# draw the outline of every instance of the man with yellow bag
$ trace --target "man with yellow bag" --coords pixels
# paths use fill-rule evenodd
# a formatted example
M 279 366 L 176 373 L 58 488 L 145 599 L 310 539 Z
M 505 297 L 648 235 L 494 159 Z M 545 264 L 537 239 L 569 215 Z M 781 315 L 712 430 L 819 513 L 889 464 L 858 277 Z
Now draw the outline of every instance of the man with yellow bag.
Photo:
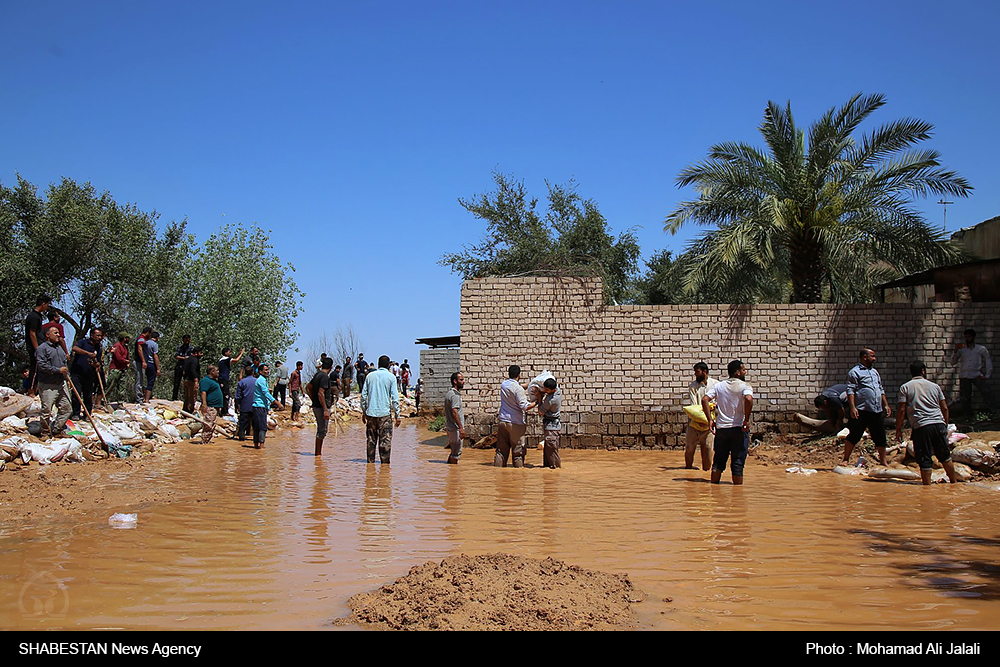
M 704 413 L 701 400 L 709 389 L 718 382 L 709 377 L 707 363 L 699 362 L 694 367 L 695 380 L 689 384 L 689 404 L 684 409 L 690 420 L 686 430 L 685 460 L 686 468 L 693 469 L 695 452 L 700 446 L 703 470 L 708 471 L 711 467 L 713 458 L 714 436 L 711 432 L 709 424 L 709 418 Z

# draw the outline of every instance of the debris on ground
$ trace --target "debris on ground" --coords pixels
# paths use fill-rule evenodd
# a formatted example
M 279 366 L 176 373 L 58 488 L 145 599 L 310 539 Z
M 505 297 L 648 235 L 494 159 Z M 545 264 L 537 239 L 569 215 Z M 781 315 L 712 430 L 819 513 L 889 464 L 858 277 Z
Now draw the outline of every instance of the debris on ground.
M 355 595 L 348 602 L 353 614 L 334 623 L 338 625 L 359 624 L 376 629 L 397 630 L 610 630 L 636 627 L 636 615 L 631 605 L 642 601 L 647 596 L 634 586 L 626 574 L 612 574 L 587 570 L 551 558 L 537 559 L 501 553 L 476 556 L 460 555 L 412 567 L 407 575 L 374 591 Z

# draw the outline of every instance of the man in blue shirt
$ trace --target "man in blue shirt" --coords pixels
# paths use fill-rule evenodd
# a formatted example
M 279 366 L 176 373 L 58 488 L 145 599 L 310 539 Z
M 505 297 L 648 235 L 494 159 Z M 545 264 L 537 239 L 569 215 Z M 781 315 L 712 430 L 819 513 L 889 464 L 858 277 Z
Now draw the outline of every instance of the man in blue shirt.
M 867 427 L 876 447 L 881 465 L 887 465 L 886 456 L 886 444 L 885 419 L 891 416 L 891 411 L 879 373 L 873 366 L 876 359 L 874 351 L 869 348 L 861 350 L 859 363 L 849 371 L 847 378 L 848 420 L 849 434 L 846 439 L 842 465 L 850 465 L 849 461 L 853 449 L 861 439 Z
M 243 377 L 237 385 L 235 396 L 235 406 L 239 415 L 237 431 L 237 438 L 241 441 L 245 441 L 245 436 L 250 428 L 255 393 L 256 379 L 250 366 L 243 369 Z
M 399 396 L 396 378 L 389 370 L 390 358 L 383 354 L 378 361 L 378 370 L 367 375 L 361 393 L 361 404 L 363 415 L 363 420 L 366 425 L 367 453 L 367 463 L 375 463 L 375 451 L 377 442 L 380 462 L 387 465 L 390 463 L 391 443 L 393 424 L 391 416 L 395 416 L 395 427 L 400 425 L 398 404 Z
M 254 447 L 259 449 L 263 446 L 267 430 L 267 415 L 270 407 L 280 410 L 280 403 L 269 393 L 268 380 L 270 369 L 267 364 L 261 364 L 259 368 L 259 375 L 255 381 L 254 396 L 252 407 L 251 423 L 253 434 Z

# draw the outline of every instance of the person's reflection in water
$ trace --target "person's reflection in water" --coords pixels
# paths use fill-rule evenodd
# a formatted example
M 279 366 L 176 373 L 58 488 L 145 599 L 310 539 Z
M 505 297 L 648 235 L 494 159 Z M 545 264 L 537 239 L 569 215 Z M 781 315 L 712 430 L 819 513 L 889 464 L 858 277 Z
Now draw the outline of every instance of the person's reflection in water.
M 392 495 L 391 470 L 388 466 L 367 466 L 361 506 L 359 513 L 359 525 L 358 530 L 361 551 L 376 554 L 389 554 L 393 552 L 396 540 L 394 535 L 395 523 L 395 509 Z M 366 558 L 366 561 L 383 562 L 384 558 Z

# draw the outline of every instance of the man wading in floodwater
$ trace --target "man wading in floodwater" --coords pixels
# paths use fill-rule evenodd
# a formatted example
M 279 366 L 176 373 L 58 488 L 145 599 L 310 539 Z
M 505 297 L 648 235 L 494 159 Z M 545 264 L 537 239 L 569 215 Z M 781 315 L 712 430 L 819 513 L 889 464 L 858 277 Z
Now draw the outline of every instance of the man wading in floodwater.
M 900 387 L 896 419 L 896 433 L 897 441 L 902 442 L 903 417 L 907 416 L 910 422 L 915 456 L 919 462 L 922 485 L 930 485 L 933 462 L 932 455 L 936 456 L 949 477 L 951 483 L 955 483 L 957 479 L 948 444 L 947 436 L 948 408 L 943 392 L 938 385 L 926 379 L 926 367 L 922 361 L 916 360 L 910 366 L 912 379 Z
M 710 430 L 715 434 L 714 457 L 711 474 L 711 483 L 718 484 L 725 469 L 727 461 L 731 457 L 732 481 L 734 485 L 742 485 L 745 461 L 748 453 L 750 417 L 753 403 L 752 387 L 745 382 L 746 370 L 741 360 L 732 360 L 727 367 L 729 378 L 710 387 L 706 392 L 701 402 L 705 415 L 709 417 Z M 711 418 L 710 403 L 713 399 L 716 404 L 716 419 Z
M 466 435 L 464 428 L 464 417 L 462 411 L 461 391 L 464 387 L 464 375 L 459 372 L 451 374 L 451 389 L 446 393 L 444 401 L 444 411 L 446 419 L 445 427 L 451 452 L 447 464 L 458 464 L 462 449 L 462 443 Z
M 507 467 L 508 456 L 512 456 L 513 467 L 519 468 L 524 466 L 525 448 L 522 438 L 526 433 L 525 412 L 535 407 L 537 403 L 529 403 L 524 389 L 518 381 L 521 370 L 518 365 L 510 365 L 508 371 L 509 378 L 500 385 L 500 403 L 494 467 Z
M 398 409 L 399 397 L 396 379 L 389 370 L 390 358 L 383 354 L 378 361 L 378 370 L 366 376 L 365 382 L 361 393 L 361 404 L 363 415 L 363 420 L 366 425 L 367 453 L 367 463 L 375 463 L 376 443 L 378 449 L 380 462 L 387 465 L 390 463 L 391 443 L 393 428 L 392 416 L 395 416 L 395 426 L 400 427 L 399 407 Z
M 314 453 L 315 457 L 321 456 L 322 452 L 323 440 L 327 434 L 330 417 L 329 405 L 327 401 L 331 391 L 331 381 L 329 375 L 334 361 L 330 356 L 322 360 L 321 369 L 316 371 L 308 386 L 309 393 L 317 426 Z
M 868 347 L 861 350 L 859 363 L 849 371 L 847 378 L 847 395 L 849 407 L 849 434 L 845 443 L 842 465 L 848 466 L 853 448 L 858 444 L 867 428 L 875 444 L 881 466 L 887 465 L 886 456 L 886 444 L 885 419 L 891 416 L 891 411 L 879 373 L 873 366 L 876 359 L 874 351 Z

